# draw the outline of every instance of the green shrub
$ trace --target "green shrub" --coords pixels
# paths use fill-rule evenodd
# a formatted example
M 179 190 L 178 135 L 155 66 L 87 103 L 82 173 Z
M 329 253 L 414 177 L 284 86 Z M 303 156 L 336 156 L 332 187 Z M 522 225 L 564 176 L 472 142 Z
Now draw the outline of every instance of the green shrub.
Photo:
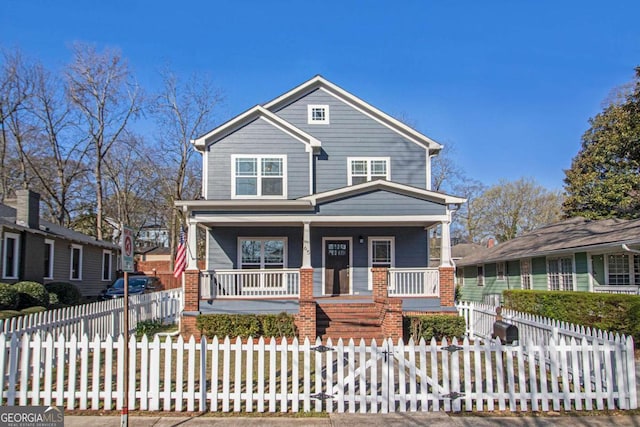
M 33 306 L 21 310 L 20 313 L 21 314 L 23 315 L 47 311 L 47 308 L 42 306 Z
M 164 326 L 162 322 L 158 321 L 148 320 L 146 321 L 142 321 L 137 323 L 136 328 L 136 337 L 140 338 L 145 335 L 150 338 L 157 332 L 163 329 Z
M 4 283 L 0 283 L 0 310 L 13 310 L 17 308 L 18 304 L 18 293 L 15 287 L 12 285 Z
M 460 338 L 464 337 L 466 329 L 466 324 L 464 318 L 456 315 L 423 315 L 419 316 L 404 316 L 404 331 L 406 337 L 412 337 L 417 341 L 423 338 L 428 342 L 433 336 L 437 341 L 441 341 L 445 336 L 449 339 L 456 337 Z
M 276 315 L 260 315 L 258 316 L 261 326 L 261 335 L 267 337 L 296 337 L 296 330 L 294 320 L 294 316 L 283 312 Z
M 36 282 L 27 281 L 19 282 L 13 285 L 18 293 L 18 309 L 22 309 L 34 306 L 48 306 L 49 302 L 49 295 L 44 285 Z
M 633 336 L 636 343 L 640 342 L 640 296 L 636 295 L 575 292 L 541 291 L 521 290 L 504 291 L 504 303 L 506 308 L 518 311 L 547 317 L 561 321 Z
M 286 313 L 281 313 L 277 315 L 230 314 L 210 314 L 197 316 L 196 325 L 204 336 L 223 338 L 227 336 L 231 338 L 240 337 L 244 338 L 265 336 L 266 337 L 280 337 L 285 336 L 290 337 L 294 337 L 296 333 L 293 316 Z
M 82 294 L 76 286 L 70 283 L 64 282 L 52 282 L 45 285 L 46 290 L 50 295 L 55 294 L 59 303 L 69 306 L 79 304 L 82 298 Z
M 2 310 L 4 311 L 0 311 L 0 319 L 8 319 L 12 317 L 20 316 L 22 313 L 18 311 L 14 310 Z

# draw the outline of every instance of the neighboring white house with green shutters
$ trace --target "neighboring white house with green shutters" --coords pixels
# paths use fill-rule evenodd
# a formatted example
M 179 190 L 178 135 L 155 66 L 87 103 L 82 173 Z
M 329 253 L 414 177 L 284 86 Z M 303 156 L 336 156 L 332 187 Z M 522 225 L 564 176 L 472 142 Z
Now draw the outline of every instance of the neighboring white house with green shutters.
M 458 277 L 462 277 L 461 300 L 493 302 L 500 298 L 502 291 L 508 289 L 522 289 L 622 293 L 638 294 L 640 287 L 640 220 L 609 219 L 605 220 L 589 220 L 579 217 L 569 219 L 543 227 L 496 246 L 481 253 L 471 255 L 457 261 Z

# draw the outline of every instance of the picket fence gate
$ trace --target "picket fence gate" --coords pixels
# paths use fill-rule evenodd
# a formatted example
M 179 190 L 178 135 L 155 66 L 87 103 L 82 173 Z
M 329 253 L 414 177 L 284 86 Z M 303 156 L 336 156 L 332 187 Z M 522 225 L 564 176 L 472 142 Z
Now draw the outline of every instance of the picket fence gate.
M 102 339 L 123 333 L 124 327 L 124 298 L 108 300 L 51 310 L 0 320 L 0 332 L 7 334 L 40 333 L 43 338 L 48 332 L 55 336 L 62 334 L 68 337 L 73 335 L 80 336 L 85 334 L 92 337 L 97 335 Z M 129 296 L 129 306 L 130 332 L 134 330 L 138 322 L 150 320 L 159 321 L 163 323 L 177 323 L 182 309 L 182 288 Z
M 156 336 L 152 341 L 130 339 L 129 410 L 159 411 L 286 412 L 311 411 L 376 413 L 415 411 L 519 411 L 637 409 L 632 339 L 617 344 L 558 339 L 545 346 L 528 342 L 513 346 L 487 340 L 463 340 L 397 343 L 389 339 L 378 344 L 332 342 L 289 341 L 285 338 L 265 340 L 199 340 Z M 0 377 L 2 381 L 0 405 L 57 405 L 72 409 L 112 410 L 121 408 L 123 401 L 124 338 L 72 337 L 32 334 L 0 335 Z

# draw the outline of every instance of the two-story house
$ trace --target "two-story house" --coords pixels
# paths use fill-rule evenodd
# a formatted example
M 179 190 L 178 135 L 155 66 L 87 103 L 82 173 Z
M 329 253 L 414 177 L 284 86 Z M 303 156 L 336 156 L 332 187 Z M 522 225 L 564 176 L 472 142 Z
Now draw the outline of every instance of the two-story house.
M 193 141 L 195 148 L 202 153 L 202 200 L 176 202 L 188 215 L 188 247 L 196 248 L 196 227 L 206 228 L 206 270 L 198 271 L 194 251 L 188 251 L 184 323 L 193 325 L 189 317 L 198 313 L 269 313 L 288 312 L 318 323 L 316 331 L 301 334 L 325 336 L 348 333 L 329 323 L 359 323 L 361 331 L 377 322 L 383 322 L 385 306 L 375 306 L 375 298 L 391 299 L 405 311 L 434 312 L 453 311 L 453 266 L 451 262 L 449 228 L 451 213 L 464 199 L 431 190 L 430 162 L 443 146 L 321 77 L 317 76 L 265 104 L 256 106 Z M 429 229 L 440 226 L 441 230 L 440 266 L 429 268 Z M 358 320 L 345 318 L 350 311 Z

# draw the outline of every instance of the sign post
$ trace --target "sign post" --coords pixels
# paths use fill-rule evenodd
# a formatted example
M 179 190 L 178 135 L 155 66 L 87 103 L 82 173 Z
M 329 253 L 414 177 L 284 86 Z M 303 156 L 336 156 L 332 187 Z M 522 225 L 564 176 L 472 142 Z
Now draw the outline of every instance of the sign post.
M 134 237 L 132 228 L 122 225 L 121 236 L 122 269 L 124 273 L 123 283 L 124 287 L 124 296 L 123 319 L 124 329 L 123 333 L 124 339 L 124 365 L 123 369 L 124 379 L 124 389 L 123 404 L 121 412 L 121 427 L 128 427 L 129 374 L 129 296 L 128 273 L 134 271 Z

